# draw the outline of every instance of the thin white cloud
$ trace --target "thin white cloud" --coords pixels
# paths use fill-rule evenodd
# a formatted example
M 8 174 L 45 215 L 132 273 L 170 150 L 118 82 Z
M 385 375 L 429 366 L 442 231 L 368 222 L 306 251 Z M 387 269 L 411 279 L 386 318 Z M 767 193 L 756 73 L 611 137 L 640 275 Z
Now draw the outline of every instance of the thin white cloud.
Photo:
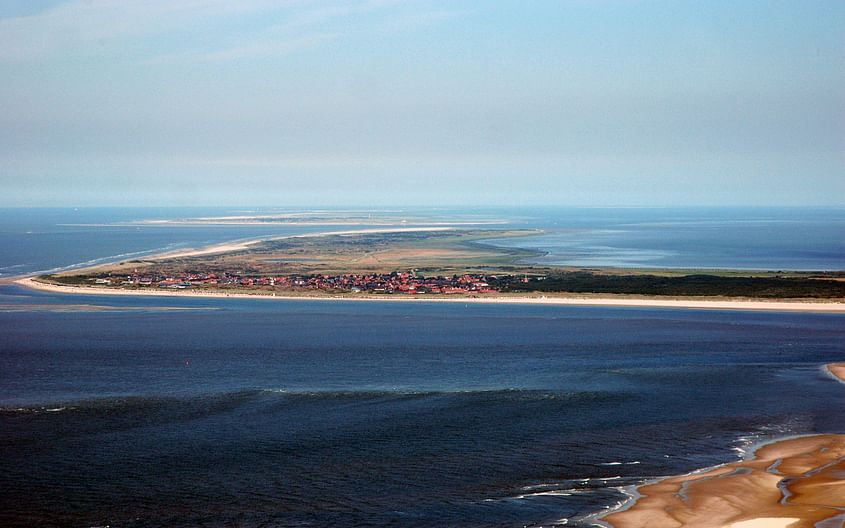
M 472 11 L 464 10 L 432 10 L 428 11 L 410 14 L 398 17 L 390 22 L 384 29 L 390 31 L 402 31 L 433 24 L 439 22 L 455 19 L 468 15 Z
M 372 28 L 400 30 L 453 17 L 458 13 L 441 10 L 423 10 L 408 14 L 407 9 L 391 12 L 407 4 L 388 2 L 352 2 L 243 0 L 236 2 L 221 0 L 198 0 L 127 2 L 120 0 L 75 0 L 33 15 L 0 19 L 0 61 L 34 61 L 89 53 L 121 55 L 126 50 L 147 50 L 146 61 L 167 63 L 182 60 L 221 60 L 280 55 L 311 47 L 354 31 L 372 31 Z M 239 17 L 250 17 L 262 21 L 257 25 L 238 25 Z M 385 23 L 366 23 L 367 16 L 382 17 Z M 181 41 L 168 47 L 167 39 L 175 39 Z
M 79 0 L 60 5 L 32 16 L 8 18 L 0 20 L 0 60 L 13 61 L 38 60 L 64 56 L 84 51 L 87 46 L 108 47 L 116 43 L 115 49 L 120 49 L 125 42 L 135 39 L 152 38 L 161 35 L 182 33 L 223 32 L 227 21 L 233 17 L 263 13 L 296 12 L 312 2 L 275 2 L 267 0 L 253 0 L 233 2 L 222 0 L 198 0 L 127 2 L 120 0 Z M 214 25 L 223 25 L 222 29 Z
M 201 57 L 202 60 L 213 61 L 221 61 L 234 60 L 252 57 L 269 57 L 285 55 L 295 52 L 316 47 L 322 43 L 336 39 L 340 35 L 336 33 L 318 33 L 281 40 L 265 40 L 206 54 Z

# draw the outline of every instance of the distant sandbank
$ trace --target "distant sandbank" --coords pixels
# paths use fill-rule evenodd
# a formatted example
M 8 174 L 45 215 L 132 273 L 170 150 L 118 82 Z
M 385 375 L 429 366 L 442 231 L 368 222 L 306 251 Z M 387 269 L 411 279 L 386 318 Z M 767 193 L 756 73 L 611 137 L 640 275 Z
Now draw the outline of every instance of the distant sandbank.
M 765 445 L 756 450 L 752 459 L 723 465 L 686 475 L 667 478 L 639 487 L 636 491 L 637 497 L 619 511 L 605 515 L 599 521 L 614 528 L 810 528 L 842 526 L 845 521 L 845 434 L 826 434 L 788 439 Z M 845 383 L 845 362 L 825 366 L 833 375 Z
M 845 303 L 808 301 L 802 302 L 743 300 L 714 300 L 635 298 L 625 297 L 543 295 L 528 296 L 516 294 L 480 294 L 476 296 L 458 295 L 409 295 L 405 294 L 385 295 L 352 294 L 340 295 L 319 294 L 287 295 L 283 293 L 224 293 L 185 289 L 179 290 L 160 289 L 136 290 L 90 286 L 67 286 L 43 283 L 31 277 L 16 279 L 16 283 L 29 288 L 65 294 L 119 295 L 183 297 L 295 300 L 366 301 L 391 302 L 440 302 L 463 303 L 558 305 L 692 309 L 834 313 L 845 313 Z
M 147 220 L 127 222 L 123 225 L 170 225 L 181 226 L 206 225 L 210 226 L 221 225 L 235 225 L 240 226 L 251 225 L 274 226 L 272 225 L 291 226 L 356 226 L 379 225 L 398 225 L 402 226 L 413 225 L 438 226 L 465 226 L 498 225 L 508 224 L 503 220 L 473 221 L 458 221 L 454 222 L 438 221 L 427 221 L 419 220 L 410 222 L 393 220 L 376 221 L 372 220 L 368 221 L 314 220 L 306 220 L 277 217 L 260 217 L 233 216 L 229 217 L 218 217 L 174 220 L 170 219 L 160 220 Z M 84 226 L 109 226 L 114 224 L 61 224 L 61 225 Z
M 249 249 L 249 246 L 258 244 L 263 242 L 295 238 L 341 235 L 378 234 L 383 233 L 422 232 L 444 231 L 455 229 L 451 227 L 397 227 L 395 228 L 376 228 L 301 234 L 244 241 L 235 241 L 203 248 L 159 254 L 145 258 L 155 260 L 198 256 L 225 253 Z

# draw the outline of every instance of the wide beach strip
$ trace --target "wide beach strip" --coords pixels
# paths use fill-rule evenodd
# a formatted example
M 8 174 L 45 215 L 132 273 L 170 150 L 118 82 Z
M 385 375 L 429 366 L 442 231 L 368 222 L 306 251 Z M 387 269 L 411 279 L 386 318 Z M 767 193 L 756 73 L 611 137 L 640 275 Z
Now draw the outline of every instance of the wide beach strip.
M 614 528 L 810 528 L 841 527 L 845 521 L 845 434 L 827 434 L 790 439 L 766 445 L 756 450 L 752 459 L 724 465 L 700 472 L 664 479 L 638 488 L 638 498 L 626 509 L 606 515 L 599 520 Z M 827 365 L 828 370 L 845 382 L 845 363 Z
M 321 294 L 301 295 L 294 295 L 258 293 L 215 293 L 199 291 L 174 290 L 131 290 L 89 286 L 67 286 L 44 283 L 28 277 L 13 281 L 24 287 L 63 294 L 116 295 L 145 296 L 239 298 L 288 300 L 366 301 L 387 302 L 443 302 L 466 303 L 507 304 L 535 304 L 558 305 L 688 309 L 721 310 L 737 310 L 826 313 L 845 313 L 845 304 L 833 302 L 809 302 L 726 300 L 715 301 L 703 300 L 682 300 L 676 299 L 607 297 L 597 296 L 586 297 L 580 296 L 549 296 L 489 295 L 482 297 L 443 297 L 427 296 L 423 298 L 416 297 L 351 295 L 345 296 L 330 296 Z

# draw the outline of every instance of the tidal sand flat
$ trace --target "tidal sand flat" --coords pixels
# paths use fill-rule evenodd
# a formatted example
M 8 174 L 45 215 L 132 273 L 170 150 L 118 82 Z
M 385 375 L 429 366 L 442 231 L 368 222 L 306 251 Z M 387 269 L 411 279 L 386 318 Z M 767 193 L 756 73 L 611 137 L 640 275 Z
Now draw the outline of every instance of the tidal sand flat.
M 615 528 L 678 528 L 685 527 L 708 528 L 807 528 L 827 526 L 842 526 L 845 521 L 845 434 L 826 434 L 788 439 L 763 446 L 756 450 L 752 459 L 689 474 L 665 479 L 637 488 L 637 499 L 626 509 L 603 517 L 602 521 Z M 827 365 L 828 370 L 845 382 L 845 363 Z

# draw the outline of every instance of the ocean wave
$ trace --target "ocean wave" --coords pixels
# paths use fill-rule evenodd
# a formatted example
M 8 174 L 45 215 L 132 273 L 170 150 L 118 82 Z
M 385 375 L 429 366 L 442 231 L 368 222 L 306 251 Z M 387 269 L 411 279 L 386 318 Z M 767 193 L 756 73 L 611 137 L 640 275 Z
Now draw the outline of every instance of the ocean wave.
M 502 388 L 503 389 L 437 390 L 389 389 L 357 390 L 315 390 L 277 389 L 264 389 L 260 392 L 267 394 L 276 394 L 290 397 L 327 400 L 334 399 L 366 399 L 390 397 L 435 397 L 485 399 L 512 401 L 542 401 L 546 400 L 561 401 L 572 403 L 582 402 L 591 404 L 596 403 L 625 400 L 635 397 L 634 393 L 614 391 L 562 391 L 535 389 Z
M 502 389 L 449 390 L 376 389 L 370 390 L 306 390 L 273 388 L 225 391 L 213 393 L 108 395 L 65 399 L 52 399 L 19 405 L 14 403 L 0 407 L 1 413 L 40 413 L 58 409 L 62 411 L 89 412 L 101 410 L 137 409 L 170 407 L 181 408 L 250 401 L 262 398 L 281 402 L 286 400 L 301 402 L 361 401 L 394 399 L 445 399 L 457 402 L 465 401 L 469 403 L 488 402 L 525 403 L 560 402 L 572 405 L 590 405 L 629 400 L 635 396 L 631 393 L 606 391 L 562 391 L 506 388 Z M 626 462 L 626 464 L 636 464 L 640 462 Z
M 97 397 L 81 398 L 40 402 L 21 405 L 12 405 L 0 406 L 0 413 L 7 414 L 33 414 L 53 412 L 74 412 L 78 413 L 107 412 L 116 412 L 122 410 L 137 410 L 171 408 L 176 409 L 189 409 L 202 406 L 216 405 L 249 400 L 259 395 L 260 391 L 255 390 L 213 394 L 191 395 L 112 395 Z
M 602 490 L 611 489 L 620 489 L 624 486 L 608 486 L 611 481 L 621 479 L 621 477 L 604 479 L 592 479 L 592 486 L 588 487 L 552 489 L 548 490 L 519 494 L 506 498 L 506 500 L 520 500 L 541 498 L 548 497 L 570 497 L 574 495 L 585 495 L 593 493 L 598 489 Z M 640 480 L 636 480 L 638 485 Z
M 592 492 L 595 488 L 599 488 L 603 489 L 607 488 L 609 483 L 613 483 L 614 488 L 621 486 L 619 480 L 627 483 L 623 485 L 638 484 L 648 477 L 639 476 L 627 477 L 617 475 L 606 477 L 588 477 L 569 479 L 565 479 L 558 482 L 540 484 L 525 486 L 521 488 L 515 498 L 522 498 L 542 496 L 569 495 L 583 494 Z
M 56 413 L 66 411 L 69 407 L 63 406 L 56 407 L 50 406 L 21 406 L 19 407 L 13 406 L 7 407 L 0 407 L 0 414 L 27 414 L 50 413 Z
M 168 244 L 167 246 L 145 250 L 128 252 L 93 259 L 64 266 L 57 267 L 45 270 L 41 270 L 33 271 L 34 274 L 49 274 L 58 273 L 75 269 L 83 268 L 111 263 L 125 260 L 129 258 L 148 256 L 168 252 L 185 246 L 178 244 Z
M 25 268 L 32 265 L 28 264 L 24 263 L 25 264 L 17 264 L 5 266 L 0 266 L 0 275 L 1 275 L 7 272 L 7 271 L 21 268 Z

